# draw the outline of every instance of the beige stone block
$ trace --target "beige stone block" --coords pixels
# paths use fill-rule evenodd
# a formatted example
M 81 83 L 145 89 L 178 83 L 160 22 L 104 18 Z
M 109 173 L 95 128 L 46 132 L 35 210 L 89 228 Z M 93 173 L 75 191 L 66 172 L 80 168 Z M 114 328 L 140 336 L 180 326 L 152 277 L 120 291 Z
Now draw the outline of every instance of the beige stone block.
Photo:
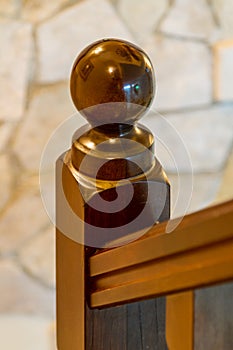
M 222 173 L 209 173 L 207 174 L 194 174 L 193 179 L 191 174 L 182 174 L 176 175 L 172 174 L 168 174 L 168 177 L 171 184 L 171 198 L 172 202 L 171 207 L 171 217 L 174 218 L 180 217 L 188 214 L 205 208 L 213 204 L 216 198 L 221 182 L 222 177 Z
M 55 294 L 54 290 L 45 287 L 25 274 L 17 264 L 9 260 L 2 260 L 0 263 L 0 296 L 1 294 L 0 303 L 0 313 L 20 313 L 40 315 L 48 317 L 52 320 L 54 317 L 54 310 Z
M 15 123 L 5 122 L 0 123 L 0 152 L 4 150 L 6 146 L 8 141 L 9 141 L 11 134 L 13 130 L 16 125 Z
M 166 12 L 169 6 L 169 1 L 167 0 L 159 1 L 161 0 L 148 0 L 144 1 L 138 0 L 119 0 L 117 7 L 120 15 L 133 34 L 135 38 L 139 43 L 143 43 L 147 36 L 153 34 L 160 21 L 162 17 Z
M 52 134 L 58 126 L 75 112 L 73 105 L 69 96 L 69 89 L 68 84 L 59 84 L 61 85 L 38 88 L 34 93 L 31 99 L 26 117 L 18 131 L 17 135 L 15 138 L 13 147 L 14 151 L 17 155 L 25 168 L 32 171 L 39 171 L 40 160 L 45 146 Z M 67 141 L 71 143 L 71 140 Z
M 233 35 L 233 20 L 232 22 L 233 14 L 233 1 L 231 0 L 209 0 L 209 3 L 212 5 L 214 13 L 217 18 L 220 25 L 221 31 L 221 35 L 222 39 L 232 39 Z
M 19 258 L 21 263 L 26 271 L 27 271 L 37 279 L 41 280 L 45 284 L 51 287 L 55 287 L 55 230 L 53 226 L 40 234 L 33 237 L 28 241 L 24 245 L 19 252 Z
M 50 320 L 46 318 L 25 315 L 13 314 L 4 314 L 0 316 L 0 327 L 1 331 L 0 342 L 0 349 L 11 350 L 55 350 L 55 346 L 52 346 L 50 339 Z
M 22 18 L 33 22 L 39 22 L 48 18 L 57 12 L 70 2 L 69 0 L 58 0 L 54 1 L 38 0 L 25 0 L 23 1 L 22 12 Z
M 176 0 L 170 10 L 168 14 L 163 21 L 160 28 L 164 33 L 169 34 L 175 36 L 180 36 L 190 38 L 204 39 L 207 40 L 212 38 L 216 34 L 217 28 L 210 8 L 208 5 L 207 1 L 203 0 L 188 1 L 186 0 Z
M 205 44 L 197 42 L 193 42 L 160 36 L 149 37 L 143 46 L 150 57 L 154 66 L 157 86 L 157 94 L 153 104 L 156 109 L 160 111 L 166 111 L 190 107 L 205 105 L 212 102 L 212 73 L 211 69 L 212 63 L 212 57 L 209 49 Z
M 3 208 L 9 199 L 11 194 L 12 184 L 13 180 L 13 176 L 11 166 L 10 160 L 8 156 L 4 154 L 3 154 L 1 155 L 0 156 L 0 180 L 1 188 L 0 205 L 0 209 L 4 209 Z
M 108 37 L 116 37 L 131 40 L 132 36 L 125 25 L 116 13 L 112 5 L 107 0 L 86 0 L 61 12 L 60 14 L 40 25 L 37 31 L 37 41 L 39 53 L 38 60 L 38 81 L 43 82 L 52 82 L 69 79 L 70 71 L 74 60 L 81 50 L 94 41 Z
M 0 0 L 0 16 L 8 17 L 12 17 L 16 15 L 19 12 L 20 8 L 20 2 L 16 0 Z
M 233 91 L 232 87 L 233 77 L 233 40 L 224 40 L 218 42 L 213 46 L 214 60 L 214 96 L 217 101 L 228 101 L 233 100 Z
M 216 204 L 222 202 L 233 199 L 233 179 L 233 151 L 232 151 L 226 163 L 225 170 L 224 168 L 223 175 L 220 187 L 216 197 L 215 202 Z
M 0 23 L 1 41 L 0 64 L 1 93 L 0 96 L 0 119 L 13 120 L 17 120 L 22 117 L 25 105 L 28 83 L 30 75 L 32 52 L 32 28 L 30 24 L 11 20 L 1 20 Z
M 15 252 L 18 248 L 22 246 L 28 238 L 36 234 L 46 227 L 49 223 L 49 219 L 46 214 L 41 200 L 40 194 L 37 192 L 38 190 L 27 189 L 17 197 L 6 209 L 1 217 L 0 224 L 0 253 L 3 255 L 11 254 Z
M 162 117 L 151 112 L 148 116 L 143 119 L 143 123 L 148 126 L 155 135 L 155 146 L 156 154 L 161 161 L 163 165 L 168 172 L 177 172 L 177 168 L 182 173 L 190 172 L 192 168 L 194 173 L 215 173 L 223 170 L 231 148 L 233 139 L 233 106 L 221 105 L 195 111 L 186 111 L 179 113 L 174 113 L 168 114 Z

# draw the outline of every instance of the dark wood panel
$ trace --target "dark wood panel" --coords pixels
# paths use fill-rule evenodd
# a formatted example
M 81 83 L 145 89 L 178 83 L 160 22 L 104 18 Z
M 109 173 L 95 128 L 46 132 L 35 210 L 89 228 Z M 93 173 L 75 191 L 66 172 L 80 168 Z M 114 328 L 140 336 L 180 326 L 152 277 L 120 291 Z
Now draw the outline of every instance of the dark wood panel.
M 112 308 L 108 309 L 98 310 L 90 310 L 86 305 L 86 350 L 100 350 L 104 349 L 115 350 L 127 350 L 126 338 L 125 336 L 127 329 L 127 319 L 126 304 L 125 306 Z
M 198 290 L 195 291 L 195 327 L 194 350 L 233 350 L 233 283 L 227 283 L 227 284 L 210 287 Z
M 142 329 L 141 312 L 140 303 L 132 303 L 134 304 L 127 305 L 127 332 L 128 330 L 127 343 L 128 349 L 133 349 L 137 348 L 141 350 L 143 347 L 142 333 Z
M 96 309 L 90 310 L 87 305 L 86 316 L 86 350 L 101 350 L 105 349 L 110 350 L 143 350 L 147 349 L 152 350 L 167 350 L 167 347 L 165 337 L 165 298 L 159 298 L 138 302 L 132 303 L 100 310 Z

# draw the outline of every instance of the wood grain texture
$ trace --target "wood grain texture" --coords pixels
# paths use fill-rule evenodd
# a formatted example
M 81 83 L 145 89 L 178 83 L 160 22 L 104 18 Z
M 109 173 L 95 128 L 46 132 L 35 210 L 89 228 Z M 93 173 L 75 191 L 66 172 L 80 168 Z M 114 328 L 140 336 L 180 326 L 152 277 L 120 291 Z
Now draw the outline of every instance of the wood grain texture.
M 177 228 L 171 234 L 165 234 L 167 222 L 161 223 L 152 227 L 149 232 L 139 239 L 129 244 L 114 249 L 102 250 L 90 257 L 90 276 L 92 277 L 122 269 L 139 264 L 145 263 L 157 259 L 163 259 L 176 254 L 181 254 L 190 250 L 201 248 L 220 242 L 232 237 L 233 233 L 233 200 L 211 207 L 195 213 L 185 216 Z
M 64 192 L 70 203 L 72 203 L 74 210 L 82 216 L 82 203 L 79 191 L 74 178 L 68 168 L 63 162 L 63 156 L 57 161 L 56 170 L 57 180 L 56 197 L 57 229 L 56 230 L 56 291 L 57 295 L 56 299 L 57 305 L 57 345 L 59 350 L 85 350 L 85 246 L 74 241 L 66 236 L 69 230 L 77 230 L 81 239 L 83 232 L 83 227 L 77 227 L 69 218 L 69 213 L 64 205 Z M 59 228 L 63 228 L 67 227 L 67 231 L 62 230 L 62 233 Z
M 164 320 L 164 311 L 161 307 L 153 310 L 154 314 L 149 317 L 143 303 L 138 303 L 138 313 L 133 312 L 133 306 L 127 305 L 101 310 L 91 310 L 87 305 L 91 289 L 88 271 L 90 248 L 85 246 L 87 232 L 85 221 L 99 225 L 104 222 L 105 214 L 95 216 L 94 210 L 89 217 L 83 201 L 77 181 L 68 163 L 61 157 L 57 163 L 57 237 L 56 241 L 57 249 L 57 340 L 58 350 L 110 349 L 114 350 L 139 348 L 138 335 L 143 343 L 147 342 L 146 337 L 149 333 L 147 327 L 148 323 L 147 318 L 151 319 L 156 325 L 154 334 L 155 338 L 149 336 L 148 341 L 152 344 L 160 344 L 160 350 L 166 349 L 161 344 L 165 344 L 165 332 L 160 320 Z M 163 179 L 167 195 L 161 218 L 168 218 L 170 212 L 169 195 L 169 185 L 165 176 L 161 171 L 161 167 L 158 162 L 157 170 L 151 175 L 156 175 L 154 181 L 160 183 Z M 141 187 L 140 182 L 134 198 L 135 203 L 145 195 L 145 182 L 143 178 Z M 83 220 L 79 226 L 73 218 L 72 211 Z M 120 225 L 124 217 L 119 213 L 114 223 Z M 104 192 L 106 199 L 111 200 L 111 192 Z M 133 214 L 134 205 L 127 209 Z M 68 210 L 63 204 L 68 201 Z M 152 210 L 147 214 L 153 217 Z M 160 339 L 155 331 L 159 330 Z M 139 327 L 133 327 L 135 322 Z M 153 181 L 153 176 L 149 179 Z M 157 176 L 162 176 L 158 180 Z
M 104 349 L 115 350 L 142 350 L 146 349 L 157 350 L 167 350 L 165 338 L 165 298 L 157 300 L 144 301 L 133 303 L 128 303 L 125 299 L 125 304 L 100 310 L 96 309 L 92 310 L 87 307 L 86 312 L 87 317 L 86 326 L 86 350 L 100 350 Z M 96 235 L 100 241 L 107 243 L 128 235 L 155 223 L 154 214 L 161 209 L 158 219 L 162 221 L 168 219 L 170 215 L 170 189 L 165 175 L 162 170 L 160 163 L 156 161 L 156 166 L 145 181 L 143 177 L 133 182 L 134 194 L 130 204 L 127 206 L 123 206 L 123 210 L 112 215 L 108 213 L 100 212 L 92 208 L 92 201 L 96 199 L 94 195 L 85 207 L 85 220 L 89 223 L 94 225 L 93 230 L 85 230 L 85 235 Z M 148 201 L 148 187 L 150 191 L 151 200 L 142 220 L 128 231 L 126 223 L 134 221 L 139 215 Z M 115 189 L 109 189 L 100 194 L 105 200 L 110 201 L 114 198 L 115 193 Z M 118 174 L 115 166 L 106 169 L 108 177 L 111 172 L 111 179 Z M 91 295 L 92 285 L 89 276 L 90 271 L 87 275 L 88 290 L 87 291 L 88 300 Z M 98 227 L 105 227 L 106 236 L 102 240 L 98 234 Z M 117 236 L 111 237 L 110 232 L 107 228 L 112 228 L 113 226 L 118 228 Z M 126 186 L 121 186 L 123 196 L 128 191 Z M 161 188 L 165 195 L 161 196 Z M 104 178 L 106 174 L 102 174 Z
M 120 304 L 125 302 L 154 297 L 191 289 L 233 279 L 233 239 L 204 248 L 191 251 L 159 261 L 155 260 L 151 262 L 109 274 L 98 276 L 93 282 L 91 296 L 91 303 L 92 307 L 110 306 Z
M 233 257 L 232 253 L 233 247 L 233 201 L 232 201 L 186 217 L 182 226 L 170 234 L 157 233 L 157 227 L 153 227 L 152 232 L 142 239 L 124 246 L 111 250 L 100 252 L 90 258 L 91 284 L 91 307 L 97 307 L 123 303 L 123 302 L 154 297 L 182 291 L 233 279 Z M 157 225 L 159 231 L 164 225 Z M 198 221 L 193 224 L 194 218 Z
M 192 291 L 188 291 L 186 292 L 180 293 L 173 295 L 167 297 L 166 310 L 166 337 L 169 350 L 193 350 L 193 346 L 194 336 L 193 337 L 194 329 L 194 296 Z
M 86 242 L 93 242 L 99 248 L 103 248 L 115 241 L 125 237 L 126 241 L 129 235 L 152 226 L 157 222 L 161 222 L 170 218 L 170 186 L 159 162 L 156 160 L 155 165 L 146 178 L 143 173 L 137 177 L 127 178 L 128 183 L 114 186 L 93 194 L 85 205 L 85 214 L 84 212 L 85 222 L 88 224 L 85 230 L 85 238 Z M 100 196 L 107 205 L 111 206 L 113 201 L 118 197 L 121 209 L 114 209 L 112 213 L 102 207 L 99 198 Z M 115 163 L 110 163 L 109 167 L 106 169 L 106 173 L 116 182 L 119 170 L 117 172 Z M 132 197 L 128 204 L 129 194 L 132 190 Z M 127 167 L 128 162 L 121 165 Z M 103 178 L 106 174 L 102 172 Z
M 221 285 L 200 289 L 195 291 L 195 324 L 194 331 L 195 329 L 194 348 L 196 350 L 233 350 L 233 282 Z
M 167 347 L 165 337 L 165 298 L 159 298 L 150 300 L 127 304 L 120 306 L 99 310 L 97 309 L 91 310 L 87 307 L 86 350 L 100 350 L 104 349 L 115 350 L 142 350 L 146 349 L 155 350 L 167 350 Z
M 66 349 L 75 350 L 84 350 L 85 335 L 84 331 L 85 319 L 85 304 L 84 275 L 84 265 L 79 264 L 82 259 L 84 261 L 84 245 L 79 245 L 66 237 L 57 230 L 56 238 L 57 264 L 57 344 L 59 350 L 68 350 Z

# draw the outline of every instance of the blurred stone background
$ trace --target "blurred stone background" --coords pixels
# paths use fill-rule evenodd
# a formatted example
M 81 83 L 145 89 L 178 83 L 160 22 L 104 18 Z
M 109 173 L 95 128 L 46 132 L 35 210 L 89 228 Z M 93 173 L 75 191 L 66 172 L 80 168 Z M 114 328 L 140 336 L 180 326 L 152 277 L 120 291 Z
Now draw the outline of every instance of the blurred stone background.
M 0 36 L 1 40 L 0 63 L 0 180 L 1 188 L 0 211 L 0 349 L 48 350 L 55 349 L 53 333 L 55 315 L 54 230 L 44 210 L 40 196 L 38 172 L 42 151 L 51 134 L 57 126 L 75 111 L 69 95 L 68 83 L 70 70 L 75 57 L 87 44 L 104 37 L 115 37 L 129 40 L 143 47 L 151 58 L 155 68 L 157 80 L 157 94 L 153 107 L 169 121 L 180 134 L 190 154 L 194 176 L 194 187 L 189 212 L 233 197 L 232 179 L 233 167 L 232 141 L 233 135 L 233 0 L 92 0 L 20 0 L 0 0 Z M 182 187 L 181 192 L 185 192 L 185 186 L 189 186 L 190 170 L 182 161 L 175 139 L 168 129 L 164 128 L 160 120 L 149 115 L 144 120 L 169 143 L 170 149 L 176 150 L 181 171 Z M 167 171 L 173 187 L 173 199 L 177 196 L 178 178 L 175 165 L 171 163 L 158 143 L 157 154 Z

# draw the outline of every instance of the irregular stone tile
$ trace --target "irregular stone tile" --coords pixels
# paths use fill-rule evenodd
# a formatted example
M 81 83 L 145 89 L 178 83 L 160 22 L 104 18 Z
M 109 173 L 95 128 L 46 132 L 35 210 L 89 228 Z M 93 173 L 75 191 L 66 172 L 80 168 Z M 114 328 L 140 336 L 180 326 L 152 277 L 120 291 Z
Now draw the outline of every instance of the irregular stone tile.
M 157 110 L 161 110 L 165 111 L 206 104 L 212 102 L 212 74 L 211 70 L 212 58 L 208 48 L 205 44 L 157 36 L 149 38 L 143 47 L 151 59 L 155 69 L 157 86 L 157 95 L 153 104 Z
M 6 145 L 8 140 L 9 140 L 11 133 L 12 132 L 15 125 L 14 123 L 4 123 L 4 122 L 0 124 L 0 152 L 4 149 Z
M 207 109 L 189 112 L 185 112 L 178 114 L 172 114 L 162 117 L 151 112 L 143 121 L 154 133 L 156 137 L 156 154 L 168 172 L 177 172 L 176 167 L 178 167 L 179 171 L 185 173 L 190 172 L 192 167 L 194 173 L 207 172 L 216 172 L 222 170 L 230 151 L 233 138 L 233 106 L 221 105 Z
M 110 0 L 108 1 L 114 5 L 112 6 L 117 6 L 118 2 L 118 0 Z
M 233 14 L 233 4 L 232 0 L 209 0 L 209 2 L 213 7 L 216 17 L 217 17 L 220 24 L 221 30 L 221 37 L 227 39 L 227 38 L 232 39 L 233 33 L 233 20 L 232 22 Z
M 19 11 L 20 7 L 20 2 L 16 0 L 0 0 L 0 16 L 8 17 L 12 17 L 13 16 Z
M 12 180 L 11 166 L 9 157 L 6 155 L 4 154 L 0 156 L 0 178 L 1 188 L 0 205 L 0 209 L 2 209 L 10 197 L 11 194 Z
M 231 157 L 229 157 L 225 168 L 223 173 L 223 177 L 221 183 L 221 185 L 217 194 L 215 202 L 216 204 L 222 202 L 233 199 L 233 188 L 232 184 L 233 172 L 233 153 L 232 151 L 230 156 Z
M 0 313 L 28 313 L 32 314 L 43 315 L 53 318 L 54 316 L 54 308 L 55 294 L 54 290 L 44 287 L 37 282 L 32 279 L 28 276 L 13 262 L 9 260 L 2 260 L 0 263 L 0 278 L 1 282 L 0 287 Z
M 37 191 L 27 190 L 16 198 L 7 209 L 3 214 L 0 221 L 0 253 L 4 255 L 15 252 L 25 241 L 29 237 L 37 233 L 49 224 L 49 219 L 46 214 L 39 194 Z
M 193 180 L 191 174 L 179 174 L 181 175 L 167 174 L 171 185 L 171 199 L 172 203 L 171 208 L 171 217 L 174 218 L 180 217 L 189 213 L 195 212 L 202 209 L 207 207 L 213 204 L 216 198 L 221 182 L 222 177 L 222 173 L 210 174 L 194 174 Z
M 140 0 L 120 0 L 117 7 L 119 12 L 121 16 L 124 20 L 126 24 L 139 42 L 143 42 L 143 41 L 147 36 L 152 34 L 157 26 L 159 21 L 164 14 L 168 8 L 169 4 L 168 0 L 163 1 L 155 0 L 147 0 L 146 3 Z
M 220 41 L 216 43 L 213 47 L 214 55 L 214 89 L 215 99 L 219 101 L 226 101 L 233 100 L 233 91 L 232 87 L 233 75 L 233 64 L 232 66 L 233 58 L 233 40 L 223 40 L 225 41 Z
M 0 316 L 0 330 L 1 328 L 0 347 L 1 349 L 14 350 L 14 349 L 23 350 L 27 350 L 31 349 L 36 350 L 54 350 L 55 348 L 50 346 L 49 330 L 51 321 L 46 318 L 31 316 L 14 314 L 12 315 L 4 314 Z
M 86 0 L 64 11 L 55 17 L 40 25 L 37 32 L 37 41 L 39 52 L 38 62 L 39 66 L 38 79 L 41 82 L 51 82 L 68 79 L 70 70 L 73 62 L 79 52 L 90 43 L 96 40 L 108 37 L 117 37 L 132 40 L 132 37 L 125 26 L 118 17 L 110 3 L 105 0 Z
M 19 131 L 14 143 L 13 148 L 15 152 L 26 169 L 34 171 L 38 171 L 43 150 L 49 138 L 61 122 L 65 121 L 75 111 L 72 103 L 69 97 L 69 89 L 66 83 L 61 85 L 39 88 L 35 93 L 31 100 L 27 114 Z
M 0 95 L 0 119 L 14 120 L 18 120 L 22 115 L 24 108 L 27 87 L 30 71 L 30 62 L 32 51 L 32 29 L 30 24 L 12 20 L 4 21 L 0 21 L 1 43 L 0 68 L 1 85 L 4 86 Z
M 55 231 L 53 226 L 51 228 L 38 235 L 27 241 L 19 252 L 19 259 L 25 270 L 30 272 L 34 277 L 42 281 L 46 284 L 51 287 L 55 287 Z
M 188 1 L 186 0 L 176 0 L 174 4 L 165 19 L 164 19 L 160 28 L 164 33 L 175 35 L 179 35 L 185 37 L 203 39 L 208 39 L 215 36 L 216 28 L 212 14 L 210 8 L 205 0 Z
M 45 19 L 49 17 L 55 13 L 64 6 L 70 2 L 69 0 L 45 1 L 47 0 L 38 1 L 40 0 L 24 0 L 23 4 L 22 13 L 22 18 L 33 22 L 38 22 Z

